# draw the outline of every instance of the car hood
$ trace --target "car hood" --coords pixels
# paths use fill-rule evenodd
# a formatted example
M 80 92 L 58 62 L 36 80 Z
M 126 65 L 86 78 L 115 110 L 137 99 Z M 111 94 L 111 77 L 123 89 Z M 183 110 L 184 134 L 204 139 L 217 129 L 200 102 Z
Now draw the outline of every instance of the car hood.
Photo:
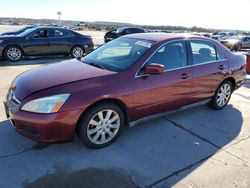
M 14 92 L 16 97 L 21 101 L 28 96 L 38 91 L 60 85 L 64 84 L 93 78 L 112 74 L 116 74 L 116 72 L 101 69 L 87 64 L 79 61 L 75 59 L 69 60 L 58 63 L 48 65 L 33 69 L 29 71 L 23 73 L 16 78 L 12 83 L 11 88 Z

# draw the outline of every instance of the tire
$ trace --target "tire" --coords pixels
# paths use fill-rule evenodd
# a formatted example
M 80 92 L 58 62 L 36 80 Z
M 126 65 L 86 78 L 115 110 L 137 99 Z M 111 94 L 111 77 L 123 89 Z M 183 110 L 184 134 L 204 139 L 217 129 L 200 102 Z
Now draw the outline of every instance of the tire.
M 107 102 L 109 103 L 102 103 L 93 107 L 84 114 L 81 119 L 78 126 L 78 134 L 80 138 L 87 147 L 97 149 L 97 148 L 101 148 L 109 146 L 111 144 L 118 138 L 122 131 L 125 123 L 125 119 L 123 111 L 116 105 L 113 103 Z
M 237 51 L 241 50 L 242 46 L 241 48 L 241 44 L 237 44 L 234 46 L 234 50 Z
M 211 105 L 210 106 L 215 109 L 220 110 L 224 108 L 228 103 L 231 97 L 231 95 L 233 91 L 233 86 L 231 82 L 227 80 L 220 84 L 220 85 L 217 89 L 214 96 L 213 97 L 211 101 Z
M 23 55 L 23 53 L 22 49 L 16 46 L 10 46 L 6 48 L 4 52 L 4 55 L 7 60 L 13 61 L 17 61 L 21 59 Z
M 84 56 L 85 51 L 82 47 L 78 46 L 74 46 L 71 50 L 71 53 L 70 53 L 73 58 L 80 58 Z

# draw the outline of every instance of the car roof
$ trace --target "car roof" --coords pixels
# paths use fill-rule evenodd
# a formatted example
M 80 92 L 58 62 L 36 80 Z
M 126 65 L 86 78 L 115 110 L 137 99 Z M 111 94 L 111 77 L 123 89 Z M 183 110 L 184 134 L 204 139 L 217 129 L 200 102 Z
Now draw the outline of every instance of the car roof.
M 64 27 L 56 26 L 38 26 L 34 28 L 38 29 L 66 29 Z
M 138 29 L 145 30 L 143 28 L 137 27 L 121 27 L 117 28 L 122 30 L 123 28 L 123 30 L 126 29 Z
M 195 39 L 203 39 L 210 40 L 209 38 L 201 36 L 194 35 L 190 34 L 176 33 L 138 33 L 136 34 L 132 34 L 123 36 L 121 37 L 128 38 L 128 37 L 131 38 L 142 39 L 147 40 L 159 42 L 162 41 L 169 40 L 190 38 Z

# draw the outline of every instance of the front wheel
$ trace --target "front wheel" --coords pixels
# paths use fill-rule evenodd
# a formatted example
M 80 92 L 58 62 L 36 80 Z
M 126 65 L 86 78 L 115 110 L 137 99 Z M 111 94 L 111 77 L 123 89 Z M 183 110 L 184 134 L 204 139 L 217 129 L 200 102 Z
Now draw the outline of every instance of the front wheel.
M 233 91 L 233 87 L 231 82 L 229 81 L 224 81 L 217 89 L 214 96 L 213 97 L 211 102 L 211 106 L 215 109 L 223 109 L 228 103 L 231 97 L 231 95 Z
M 72 48 L 71 52 L 71 56 L 74 58 L 81 58 L 84 54 L 84 49 L 83 48 L 79 46 L 76 46 Z
M 116 105 L 112 103 L 104 103 L 96 106 L 92 108 L 84 114 L 81 120 L 78 128 L 78 132 L 79 136 L 86 146 L 87 146 L 91 148 L 102 148 L 107 146 L 113 143 L 119 136 L 124 126 L 125 118 L 124 119 L 124 114 L 120 108 Z
M 23 54 L 22 50 L 18 47 L 14 46 L 9 46 L 11 47 L 7 47 L 5 51 L 5 58 L 6 58 L 11 61 L 17 61 L 21 59 L 23 55 Z

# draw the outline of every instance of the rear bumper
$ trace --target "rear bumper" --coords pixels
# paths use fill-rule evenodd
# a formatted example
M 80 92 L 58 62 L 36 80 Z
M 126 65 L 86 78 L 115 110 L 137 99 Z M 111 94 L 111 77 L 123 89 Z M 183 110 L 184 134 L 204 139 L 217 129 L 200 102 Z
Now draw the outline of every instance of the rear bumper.
M 51 114 L 41 114 L 26 112 L 18 110 L 13 113 L 6 108 L 7 117 L 9 117 L 13 126 L 16 130 L 16 131 L 25 136 L 35 141 L 47 143 L 68 141 L 73 139 L 75 133 L 75 129 L 77 122 L 79 116 L 80 110 L 76 110 Z
M 4 51 L 4 47 L 0 45 L 0 59 L 4 56 L 3 51 Z
M 246 69 L 248 74 L 250 74 L 250 55 L 247 55 L 247 60 Z
M 92 43 L 90 44 L 88 44 L 84 46 L 85 52 L 85 54 L 87 54 L 91 53 L 94 49 L 94 44 Z

